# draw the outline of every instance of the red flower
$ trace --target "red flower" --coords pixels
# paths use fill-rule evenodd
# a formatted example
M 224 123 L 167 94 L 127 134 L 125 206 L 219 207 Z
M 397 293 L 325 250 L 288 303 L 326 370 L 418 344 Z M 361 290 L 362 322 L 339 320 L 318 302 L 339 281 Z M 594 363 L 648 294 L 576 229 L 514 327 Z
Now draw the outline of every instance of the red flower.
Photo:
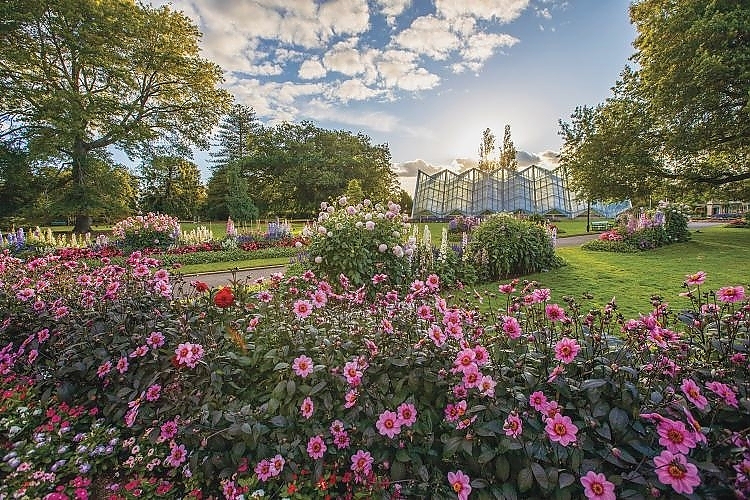
M 234 295 L 231 288 L 227 287 L 222 287 L 217 293 L 214 297 L 214 301 L 215 305 L 221 308 L 225 308 L 231 306 L 234 302 Z
M 192 282 L 197 292 L 200 293 L 207 291 L 209 287 L 205 282 L 199 281 L 195 280 L 197 281 Z

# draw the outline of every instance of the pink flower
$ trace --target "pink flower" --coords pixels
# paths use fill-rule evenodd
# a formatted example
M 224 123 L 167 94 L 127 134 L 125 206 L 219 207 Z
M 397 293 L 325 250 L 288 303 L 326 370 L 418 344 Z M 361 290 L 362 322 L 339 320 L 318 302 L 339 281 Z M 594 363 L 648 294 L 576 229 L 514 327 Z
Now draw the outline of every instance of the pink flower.
M 734 408 L 738 408 L 738 404 L 737 400 L 736 395 L 732 389 L 727 385 L 723 383 L 717 381 L 713 381 L 706 384 L 707 388 L 719 396 L 723 399 L 725 404 Z
M 523 427 L 521 418 L 514 412 L 514 413 L 509 414 L 504 423 L 503 428 L 505 431 L 506 436 L 516 438 L 522 433 Z
M 745 296 L 745 292 L 743 286 L 728 286 L 720 289 L 716 292 L 716 295 L 719 300 L 726 303 L 732 303 L 739 302 L 743 300 Z
M 547 304 L 545 307 L 545 313 L 547 318 L 551 321 L 561 321 L 566 318 L 564 310 L 557 304 Z
M 685 283 L 688 285 L 699 285 L 703 284 L 706 278 L 706 273 L 703 271 L 699 271 L 693 274 L 689 274 L 684 277 L 686 278 Z
M 313 371 L 313 364 L 312 359 L 305 355 L 302 355 L 294 359 L 292 366 L 295 373 L 300 377 L 305 378 L 310 375 Z
M 421 304 L 417 309 L 417 315 L 420 319 L 429 321 L 434 317 L 430 306 L 425 304 Z
M 509 284 L 504 284 L 499 286 L 499 291 L 504 294 L 509 295 L 515 291 L 515 288 L 513 283 L 507 283 Z
M 472 368 L 476 369 L 476 365 L 474 361 L 476 357 L 476 354 L 474 350 L 469 348 L 465 348 L 458 352 L 455 359 L 453 364 L 456 370 L 464 373 L 468 370 Z
M 614 492 L 614 484 L 607 480 L 605 474 L 597 473 L 590 471 L 579 479 L 584 488 L 584 494 L 588 500 L 616 500 L 616 496 Z
M 270 471 L 273 477 L 278 476 L 283 470 L 285 464 L 285 460 L 279 453 L 272 458 L 271 457 L 270 461 L 271 466 Z
M 452 489 L 457 495 L 458 500 L 467 500 L 472 490 L 469 477 L 463 471 L 459 470 L 455 472 L 448 472 L 447 477 Z
M 694 380 L 690 379 L 684 379 L 681 384 L 681 388 L 687 399 L 695 405 L 698 409 L 703 410 L 705 409 L 708 403 L 706 397 L 702 395 L 700 389 Z
M 149 401 L 153 401 L 151 402 L 158 400 L 160 397 L 161 385 L 157 384 L 154 384 L 149 387 L 146 392 L 146 399 Z
M 293 310 L 297 318 L 298 319 L 302 320 L 306 318 L 311 314 L 312 310 L 312 306 L 310 302 L 306 300 L 300 300 L 295 301 L 293 306 Z
M 551 293 L 550 289 L 544 288 L 542 289 L 535 289 L 532 293 L 533 298 L 536 303 L 548 301 L 551 297 Z
M 339 449 L 343 449 L 348 448 L 350 444 L 350 440 L 349 436 L 347 432 L 340 433 L 334 434 L 333 442 L 337 447 Z
M 372 470 L 372 464 L 374 460 L 369 452 L 359 449 L 355 454 L 351 456 L 351 465 L 350 469 L 356 473 L 366 476 L 370 474 Z
M 437 347 L 441 347 L 445 342 L 447 340 L 447 336 L 438 325 L 432 325 L 428 332 L 428 336 L 434 343 Z
M 268 303 L 272 301 L 273 300 L 273 296 L 270 292 L 266 291 L 262 291 L 258 293 L 258 300 L 261 302 Z
M 672 454 L 669 450 L 665 450 L 658 456 L 654 457 L 655 471 L 658 477 L 659 481 L 666 485 L 670 485 L 676 493 L 683 494 L 692 494 L 695 487 L 701 483 L 696 466 L 688 462 L 685 456 L 681 454 Z
M 410 427 L 416 422 L 417 416 L 417 410 L 413 404 L 404 402 L 397 409 L 400 425 Z
M 305 419 L 309 419 L 313 415 L 314 409 L 314 403 L 310 397 L 306 397 L 303 401 L 301 406 L 300 411 L 302 415 Z
M 484 375 L 479 382 L 478 387 L 482 395 L 492 397 L 495 395 L 495 388 L 497 383 L 492 377 L 488 375 Z
M 565 364 L 572 362 L 575 357 L 579 352 L 580 348 L 576 340 L 564 337 L 555 345 L 555 358 Z
M 398 413 L 392 411 L 386 410 L 379 417 L 376 423 L 376 427 L 381 435 L 392 438 L 399 434 L 401 430 L 401 424 Z
M 343 372 L 344 376 L 349 384 L 354 387 L 358 386 L 361 381 L 361 377 L 363 376 L 363 372 L 360 369 L 359 364 L 356 360 L 345 363 Z
M 108 360 L 100 365 L 97 370 L 97 374 L 99 378 L 103 378 L 111 371 L 112 367 L 112 363 Z
M 455 404 L 449 403 L 446 407 L 444 411 L 446 420 L 450 422 L 454 422 L 456 421 L 465 414 L 467 408 L 467 404 L 465 400 L 462 400 Z
M 544 412 L 548 401 L 546 395 L 540 391 L 536 391 L 530 395 L 529 403 L 536 411 Z
M 178 428 L 177 424 L 174 420 L 170 420 L 161 425 L 160 430 L 160 439 L 164 441 L 171 439 L 177 434 Z
M 559 413 L 554 415 L 554 417 L 547 419 L 545 429 L 551 441 L 557 442 L 563 446 L 566 446 L 576 441 L 576 436 L 578 429 L 572 422 L 570 418 Z
M 180 343 L 175 350 L 175 362 L 179 365 L 184 365 L 194 369 L 199 360 L 203 357 L 204 351 L 203 347 L 199 344 L 189 343 Z
M 118 361 L 116 365 L 117 370 L 122 374 L 126 372 L 128 370 L 129 364 L 127 358 L 123 357 L 121 357 Z
M 348 409 L 349 408 L 351 408 L 356 405 L 357 399 L 358 394 L 356 390 L 349 390 L 345 395 L 345 402 L 344 407 Z
M 514 317 L 508 316 L 503 316 L 503 320 L 502 329 L 505 334 L 512 339 L 516 339 L 520 337 L 521 333 L 521 328 L 519 322 Z
M 162 333 L 157 331 L 155 331 L 150 333 L 149 337 L 147 339 L 145 343 L 153 349 L 156 349 L 164 345 L 165 341 L 164 337 Z
M 440 285 L 440 281 L 439 276 L 435 274 L 432 274 L 427 277 L 425 284 L 430 291 L 434 292 L 438 290 Z
M 657 433 L 660 435 L 659 444 L 663 446 L 669 451 L 673 453 L 689 453 L 691 449 L 696 446 L 696 442 L 693 437 L 693 433 L 687 429 L 683 422 L 679 421 L 674 421 L 663 416 L 657 424 Z
M 175 468 L 179 466 L 186 461 L 187 453 L 184 445 L 172 445 L 171 448 L 170 454 L 164 459 L 164 463 L 171 466 Z
M 314 459 L 318 459 L 322 458 L 327 448 L 327 447 L 321 435 L 316 435 L 308 440 L 307 451 L 309 456 Z
M 270 460 L 264 459 L 258 463 L 254 469 L 254 471 L 257 475 L 259 480 L 264 482 L 268 480 L 274 476 L 272 466 Z

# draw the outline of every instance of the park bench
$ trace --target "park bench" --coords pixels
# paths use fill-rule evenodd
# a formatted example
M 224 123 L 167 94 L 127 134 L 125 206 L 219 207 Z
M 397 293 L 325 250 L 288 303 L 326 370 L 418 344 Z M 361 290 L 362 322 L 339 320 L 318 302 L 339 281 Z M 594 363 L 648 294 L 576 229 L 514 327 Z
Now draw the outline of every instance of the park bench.
M 612 224 L 608 221 L 592 221 L 590 224 L 592 232 L 593 231 L 605 231 L 609 230 L 612 226 Z

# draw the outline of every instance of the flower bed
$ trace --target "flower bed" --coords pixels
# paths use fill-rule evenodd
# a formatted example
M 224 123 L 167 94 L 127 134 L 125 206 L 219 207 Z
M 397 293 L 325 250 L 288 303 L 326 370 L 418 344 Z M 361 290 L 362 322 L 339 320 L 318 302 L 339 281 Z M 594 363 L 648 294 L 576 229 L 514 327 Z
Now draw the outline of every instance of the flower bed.
M 212 289 L 197 281 L 190 299 L 172 300 L 173 279 L 150 258 L 135 252 L 122 266 L 109 264 L 97 269 L 51 256 L 25 262 L 0 254 L 0 370 L 4 397 L 0 415 L 0 443 L 5 449 L 0 466 L 0 495 L 20 493 L 31 498 L 234 498 L 254 496 L 301 498 L 423 497 L 438 498 L 640 498 L 681 494 L 693 498 L 724 498 L 749 492 L 748 330 L 750 309 L 741 286 L 707 292 L 701 272 L 686 277 L 684 294 L 693 306 L 677 314 L 655 297 L 643 317 L 627 320 L 618 316 L 614 303 L 595 311 L 574 302 L 551 304 L 549 290 L 516 281 L 501 285 L 493 312 L 485 314 L 444 301 L 437 275 L 393 289 L 386 274 L 372 277 L 376 292 L 372 299 L 342 276 L 335 282 L 320 281 L 312 272 L 290 277 L 275 276 L 263 291 Z

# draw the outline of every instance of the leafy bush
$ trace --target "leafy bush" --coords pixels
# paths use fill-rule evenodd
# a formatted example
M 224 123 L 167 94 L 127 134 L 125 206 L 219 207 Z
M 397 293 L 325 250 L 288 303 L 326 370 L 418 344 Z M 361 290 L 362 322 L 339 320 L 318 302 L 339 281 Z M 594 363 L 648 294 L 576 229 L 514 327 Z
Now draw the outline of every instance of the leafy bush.
M 585 250 L 594 251 L 616 252 L 621 253 L 637 253 L 639 250 L 630 245 L 626 241 L 618 240 L 606 240 L 596 239 L 585 242 L 581 247 Z
M 583 498 L 595 486 L 623 498 L 667 497 L 722 498 L 750 494 L 746 471 L 750 456 L 750 388 L 748 365 L 750 306 L 740 285 L 705 291 L 705 273 L 690 274 L 684 282 L 685 310 L 678 313 L 654 296 L 646 313 L 630 321 L 618 315 L 615 303 L 594 311 L 567 298 L 564 304 L 551 303 L 549 290 L 516 281 L 500 286 L 501 300 L 484 297 L 491 309 L 485 313 L 448 303 L 440 296 L 438 276 L 412 282 L 409 293 L 401 296 L 380 279 L 372 300 L 343 280 L 331 284 L 308 271 L 294 277 L 274 277 L 265 290 L 251 292 L 244 288 L 209 290 L 199 282 L 184 300 L 171 300 L 172 278 L 145 256 L 132 255 L 125 267 L 111 265 L 95 270 L 49 257 L 25 263 L 2 253 L 0 292 L 0 370 L 5 399 L 0 410 L 0 439 L 8 451 L 0 460 L 0 495 L 21 492 L 34 499 L 55 492 L 92 498 L 238 496 L 278 498 L 361 497 L 450 498 L 457 493 L 480 498 Z
M 690 207 L 682 204 L 668 203 L 660 203 L 660 209 L 665 213 L 665 220 L 664 229 L 670 243 L 688 241 L 690 238 L 688 227 Z
M 135 216 L 129 217 L 115 224 L 112 228 L 114 238 L 121 240 L 124 247 L 130 250 L 138 250 L 146 248 L 167 248 L 176 242 L 179 236 L 180 228 L 178 219 L 168 215 L 148 212 L 145 216 Z
M 413 242 L 406 242 L 409 232 L 407 214 L 401 213 L 400 205 L 390 202 L 385 205 L 379 203 L 374 205 L 368 200 L 355 206 L 347 203 L 347 198 L 343 196 L 330 204 L 323 202 L 315 227 L 307 229 L 310 240 L 308 252 L 311 259 L 310 266 L 319 274 L 331 280 L 337 280 L 339 275 L 344 275 L 356 286 L 367 284 L 373 275 L 380 274 L 388 275 L 393 282 L 398 283 L 403 282 L 407 277 L 409 264 L 408 259 L 413 253 Z
M 497 214 L 487 218 L 475 229 L 466 251 L 471 261 L 475 263 L 481 281 L 494 281 L 510 276 L 517 276 L 559 267 L 563 263 L 555 254 L 551 239 L 545 228 L 531 222 L 519 220 L 508 214 Z
M 481 219 L 477 217 L 459 215 L 452 218 L 448 223 L 448 232 L 454 234 L 467 233 L 472 232 L 474 228 L 480 224 Z

